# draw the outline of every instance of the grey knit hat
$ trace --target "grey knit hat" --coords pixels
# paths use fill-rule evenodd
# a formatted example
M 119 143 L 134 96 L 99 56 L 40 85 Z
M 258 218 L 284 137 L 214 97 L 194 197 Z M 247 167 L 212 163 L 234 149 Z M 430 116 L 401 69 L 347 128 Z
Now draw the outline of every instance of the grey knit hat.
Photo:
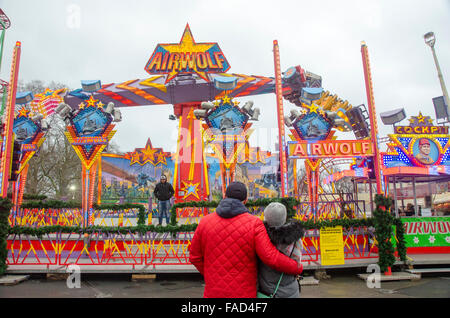
M 272 202 L 265 208 L 264 213 L 264 219 L 269 226 L 272 227 L 278 227 L 282 225 L 286 222 L 286 218 L 287 214 L 286 207 L 282 204 L 278 202 Z

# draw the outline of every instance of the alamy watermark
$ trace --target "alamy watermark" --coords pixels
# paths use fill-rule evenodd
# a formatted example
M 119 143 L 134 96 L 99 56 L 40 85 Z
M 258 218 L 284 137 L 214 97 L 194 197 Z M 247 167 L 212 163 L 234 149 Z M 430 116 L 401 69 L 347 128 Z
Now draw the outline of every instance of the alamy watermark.
M 81 288 L 81 271 L 80 266 L 79 266 L 75 264 L 71 264 L 66 268 L 66 272 L 71 274 L 67 277 L 66 284 L 69 289 L 77 288 Z
M 79 29 L 81 24 L 81 9 L 79 5 L 75 4 L 71 4 L 66 7 L 67 18 L 66 16 L 66 26 L 70 29 Z
M 375 264 L 370 264 L 367 268 L 366 272 L 371 274 L 367 276 L 366 283 L 367 287 L 372 289 L 375 288 L 381 288 L 381 271 L 379 265 Z

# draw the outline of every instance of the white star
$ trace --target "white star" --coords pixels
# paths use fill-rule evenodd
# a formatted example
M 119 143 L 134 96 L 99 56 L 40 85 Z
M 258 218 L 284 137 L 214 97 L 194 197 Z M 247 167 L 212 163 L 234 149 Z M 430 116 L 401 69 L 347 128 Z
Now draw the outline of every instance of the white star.
M 435 237 L 432 235 L 430 235 L 429 239 L 428 239 L 430 243 L 434 243 L 435 241 Z
M 418 237 L 414 237 L 414 238 L 413 240 L 416 245 L 417 243 L 418 245 L 419 241 Z
M 450 243 L 450 236 L 446 236 L 445 240 L 446 240 L 447 243 Z

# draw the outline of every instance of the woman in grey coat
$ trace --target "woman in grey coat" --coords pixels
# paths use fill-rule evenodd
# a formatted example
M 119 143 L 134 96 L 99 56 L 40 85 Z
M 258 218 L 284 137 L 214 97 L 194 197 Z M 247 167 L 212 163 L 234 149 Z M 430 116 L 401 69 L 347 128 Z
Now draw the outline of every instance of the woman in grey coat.
M 302 226 L 299 222 L 293 221 L 286 223 L 286 217 L 287 215 L 286 208 L 282 203 L 274 202 L 268 205 L 264 211 L 264 223 L 269 237 L 278 250 L 284 254 L 291 257 L 299 263 L 301 262 L 302 244 L 301 239 L 304 233 Z M 275 290 L 280 277 L 281 273 L 274 270 L 259 260 L 258 267 L 258 291 L 270 296 Z M 299 284 L 295 276 L 284 274 L 274 298 L 298 298 L 300 294 Z

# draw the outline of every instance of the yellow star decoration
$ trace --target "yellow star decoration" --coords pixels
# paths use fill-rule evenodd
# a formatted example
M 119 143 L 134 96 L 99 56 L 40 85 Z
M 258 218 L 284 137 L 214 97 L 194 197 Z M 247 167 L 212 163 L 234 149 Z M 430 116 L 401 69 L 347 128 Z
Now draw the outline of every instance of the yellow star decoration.
M 84 109 L 86 105 L 85 103 L 81 102 L 79 105 L 79 109 Z
M 160 46 L 167 51 L 171 53 L 182 53 L 186 52 L 193 53 L 201 53 L 205 52 L 211 48 L 215 43 L 205 43 L 197 44 L 194 40 L 190 29 L 188 24 L 187 24 L 182 37 L 180 43 L 176 44 L 161 44 Z M 166 82 L 175 77 L 179 73 L 181 65 L 180 64 L 178 69 L 174 68 L 166 80 Z M 207 81 L 209 81 L 205 73 L 206 72 L 197 71 L 197 67 L 195 63 L 194 71 L 201 77 Z
M 237 106 L 241 103 L 239 101 L 235 100 L 233 100 L 233 105 L 237 107 L 239 107 Z
M 309 109 L 310 113 L 314 113 L 313 112 L 317 113 L 317 111 L 319 108 L 319 107 L 313 104 L 312 103 L 310 107 L 309 105 Z
M 97 104 L 97 108 L 103 108 L 104 105 L 100 100 Z
M 28 115 L 30 111 L 28 110 L 24 107 L 20 109 L 18 113 L 18 117 L 28 117 Z
M 412 116 L 409 120 L 410 124 L 412 124 L 413 125 L 417 123 L 417 124 L 424 123 L 424 124 L 428 122 L 429 124 L 433 124 L 433 120 L 428 116 L 423 116 L 420 111 L 418 116 Z
M 94 107 L 96 102 L 99 100 L 95 100 L 92 95 L 91 95 L 89 99 L 87 101 L 86 99 L 87 105 L 88 106 Z
M 130 165 L 134 164 L 135 163 L 140 163 L 140 155 L 137 151 L 131 154 L 131 158 Z
M 220 105 L 220 101 L 219 100 L 215 100 L 213 103 L 213 105 L 217 107 L 218 106 Z
M 418 123 L 422 122 L 423 124 L 425 121 L 424 122 L 425 118 L 421 113 L 422 112 L 419 112 L 419 116 L 416 118 L 418 119 Z
M 222 100 L 222 104 L 229 104 L 231 101 L 229 97 L 227 96 L 229 95 L 225 95 Z
M 165 165 L 167 164 L 166 162 L 166 158 L 165 154 L 161 151 L 162 152 L 157 153 L 157 162 Z
M 186 182 L 182 181 L 184 185 L 184 186 L 181 190 L 185 192 L 183 199 L 187 198 L 188 196 L 192 195 L 198 199 L 200 199 L 198 193 L 198 189 L 199 183 Z
M 157 150 L 158 149 L 152 149 L 148 143 L 145 148 L 141 150 L 141 152 L 143 155 L 142 164 L 144 164 L 147 162 L 151 162 L 151 163 L 155 160 L 154 155 Z

